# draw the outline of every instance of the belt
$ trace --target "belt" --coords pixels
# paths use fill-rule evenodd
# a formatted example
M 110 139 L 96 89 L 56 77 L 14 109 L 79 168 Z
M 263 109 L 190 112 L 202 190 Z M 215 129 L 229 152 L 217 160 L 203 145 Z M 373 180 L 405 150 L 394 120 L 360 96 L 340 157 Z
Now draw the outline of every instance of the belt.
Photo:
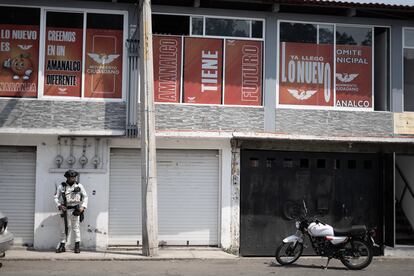
M 75 205 L 73 206 L 67 206 L 67 209 L 77 209 L 79 205 Z

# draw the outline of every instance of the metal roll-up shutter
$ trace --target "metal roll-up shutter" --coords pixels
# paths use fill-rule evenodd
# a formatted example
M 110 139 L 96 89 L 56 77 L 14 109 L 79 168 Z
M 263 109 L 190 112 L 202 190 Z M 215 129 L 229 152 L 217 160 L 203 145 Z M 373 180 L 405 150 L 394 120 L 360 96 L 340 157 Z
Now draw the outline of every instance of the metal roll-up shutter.
M 218 152 L 206 150 L 161 150 L 157 156 L 158 181 L 159 185 L 158 190 L 159 237 L 159 241 L 164 241 L 169 245 L 191 245 L 218 245 L 218 227 L 219 171 Z
M 36 152 L 35 148 L 29 147 L 2 147 L 0 149 L 0 211 L 8 217 L 8 228 L 14 235 L 14 244 L 19 245 L 32 245 L 34 237 L 34 221 L 35 199 L 36 160 Z
M 158 197 L 159 241 L 164 242 L 168 245 L 218 245 L 219 197 L 219 164 L 218 151 L 212 150 L 157 150 Z M 140 193 L 140 158 L 138 150 L 124 149 L 112 149 L 111 155 L 110 212 L 109 216 L 110 222 L 109 232 L 110 244 L 135 244 L 138 238 L 141 244 L 140 238 L 141 228 L 141 196 L 137 196 L 140 205 L 134 200 L 136 193 Z
M 141 245 L 142 241 L 141 195 L 141 162 L 139 150 L 133 149 L 111 149 L 110 170 L 109 201 L 109 245 L 136 245 L 138 240 Z

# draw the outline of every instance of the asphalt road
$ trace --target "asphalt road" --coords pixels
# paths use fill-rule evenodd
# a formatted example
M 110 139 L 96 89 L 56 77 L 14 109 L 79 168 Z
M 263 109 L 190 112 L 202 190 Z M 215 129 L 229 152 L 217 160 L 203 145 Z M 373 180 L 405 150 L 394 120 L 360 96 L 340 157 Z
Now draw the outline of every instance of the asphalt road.
M 242 258 L 233 260 L 173 260 L 163 261 L 159 260 L 149 261 L 42 261 L 3 261 L 3 265 L 0 269 L 0 276 L 12 276 L 21 275 L 36 276 L 53 275 L 66 276 L 80 275 L 84 276 L 95 275 L 150 275 L 164 275 L 169 276 L 194 275 L 201 276 L 208 275 L 215 276 L 224 275 L 228 276 L 237 275 L 284 275 L 282 276 L 332 275 L 336 276 L 345 275 L 403 276 L 414 275 L 414 259 L 375 259 L 371 265 L 362 271 L 348 271 L 340 262 L 332 261 L 327 271 L 321 267 L 326 263 L 325 259 L 317 258 L 300 259 L 295 265 L 284 267 L 274 264 L 272 258 Z

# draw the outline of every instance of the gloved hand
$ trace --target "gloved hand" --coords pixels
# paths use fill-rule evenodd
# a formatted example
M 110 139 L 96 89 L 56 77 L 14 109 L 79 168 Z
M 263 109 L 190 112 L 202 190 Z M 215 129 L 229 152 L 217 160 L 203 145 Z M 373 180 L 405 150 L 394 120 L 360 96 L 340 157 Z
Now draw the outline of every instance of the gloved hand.
M 59 204 L 58 209 L 62 211 L 66 211 L 67 209 L 64 205 L 60 205 Z

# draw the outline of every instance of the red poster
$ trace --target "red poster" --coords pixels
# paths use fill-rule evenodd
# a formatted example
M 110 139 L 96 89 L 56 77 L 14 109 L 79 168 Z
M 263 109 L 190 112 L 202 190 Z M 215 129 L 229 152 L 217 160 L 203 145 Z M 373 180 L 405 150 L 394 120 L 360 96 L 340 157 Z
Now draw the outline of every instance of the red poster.
M 279 104 L 318 106 L 333 106 L 334 102 L 333 75 L 334 70 L 333 61 L 333 45 L 323 45 L 304 43 L 281 42 L 280 50 L 280 71 L 279 94 Z
M 1 68 L 0 73 L 0 96 L 23 97 L 36 97 L 37 95 L 39 42 L 39 26 L 23 25 L 4 25 L 0 24 L 0 64 Z
M 83 30 L 78 28 L 46 28 L 45 63 L 44 95 L 53 96 L 70 96 L 81 97 L 82 66 L 82 42 Z
M 336 107 L 367 108 L 372 108 L 372 46 L 367 46 L 341 45 L 336 45 Z
M 185 38 L 184 81 L 184 103 L 220 104 L 222 95 L 222 55 L 223 41 L 219 39 L 189 38 Z
M 154 70 L 154 100 L 157 102 L 172 102 L 179 103 L 180 101 L 181 68 L 181 37 L 175 36 L 157 36 L 153 35 L 153 52 L 154 58 L 153 62 Z
M 226 40 L 225 63 L 225 85 L 224 102 L 225 104 L 246 105 L 261 105 L 262 97 L 262 46 L 262 42 L 257 41 L 235 40 Z
M 85 79 L 85 89 L 84 93 L 85 97 L 100 98 L 122 98 L 122 70 L 123 48 L 123 30 L 87 29 L 86 34 Z

